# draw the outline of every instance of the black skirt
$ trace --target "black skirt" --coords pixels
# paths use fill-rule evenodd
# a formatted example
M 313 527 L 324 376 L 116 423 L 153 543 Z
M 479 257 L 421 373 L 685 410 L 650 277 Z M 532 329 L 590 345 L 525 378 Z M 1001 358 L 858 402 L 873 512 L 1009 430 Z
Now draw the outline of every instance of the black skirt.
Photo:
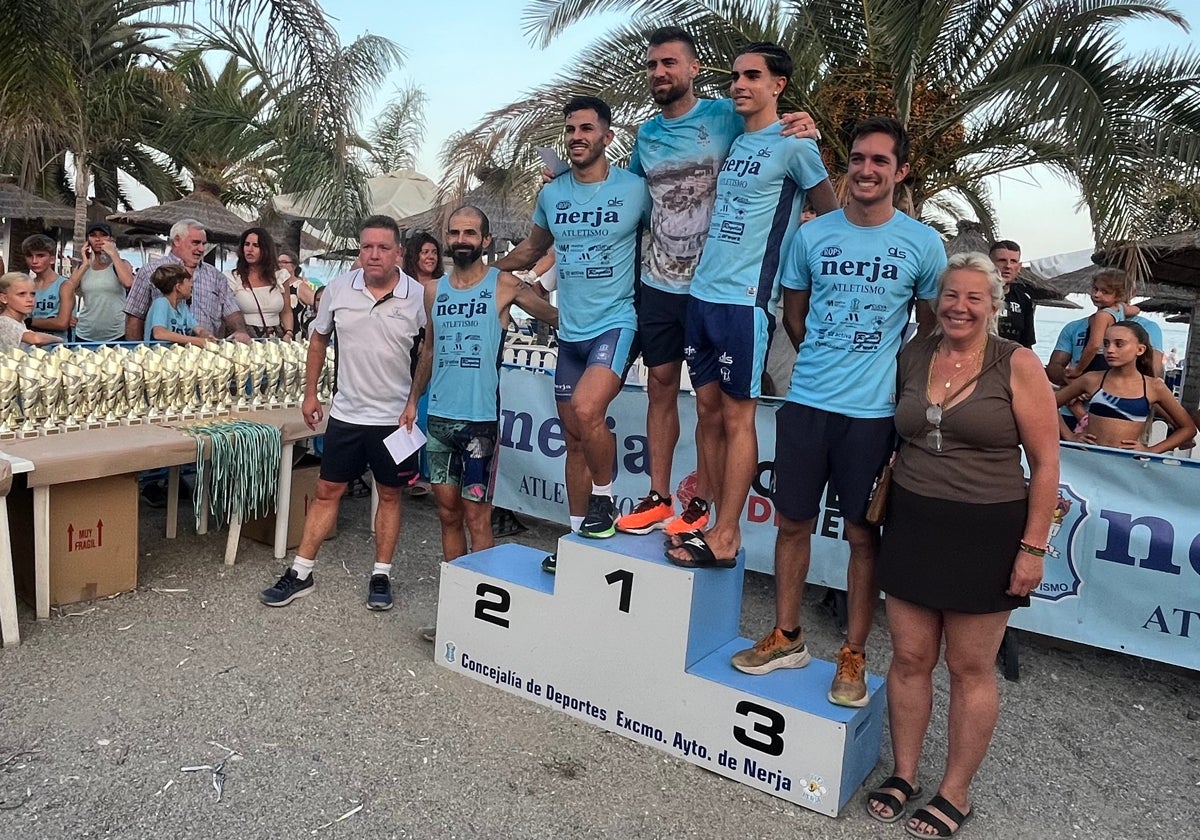
M 1030 604 L 1028 597 L 1015 597 L 1005 594 L 1026 522 L 1027 500 L 990 504 L 977 504 L 930 498 L 913 493 L 893 481 L 889 494 L 887 515 L 877 562 L 877 581 L 886 594 L 932 609 L 978 614 L 1007 611 Z

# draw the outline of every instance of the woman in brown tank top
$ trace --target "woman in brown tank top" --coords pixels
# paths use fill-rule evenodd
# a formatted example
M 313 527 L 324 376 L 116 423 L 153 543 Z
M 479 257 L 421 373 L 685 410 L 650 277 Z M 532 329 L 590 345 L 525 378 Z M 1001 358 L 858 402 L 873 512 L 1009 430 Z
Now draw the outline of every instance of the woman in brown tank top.
M 944 639 L 951 686 L 949 725 L 952 739 L 938 793 L 908 819 L 907 833 L 920 837 L 951 837 L 971 814 L 969 786 L 988 748 L 1000 706 L 993 665 L 1012 608 L 1023 605 L 1042 579 L 1042 562 L 1058 488 L 1057 420 L 1053 392 L 1038 358 L 1029 350 L 997 336 L 995 324 L 1004 286 L 986 254 L 953 255 L 940 279 L 936 304 L 938 328 L 932 337 L 911 342 L 900 355 L 896 424 L 902 440 L 895 464 L 886 522 L 877 565 L 878 582 L 887 595 L 887 612 L 894 652 L 888 676 L 889 720 L 895 760 L 894 774 L 868 795 L 868 814 L 887 823 L 904 817 L 906 800 L 919 792 L 918 767 L 933 700 L 932 674 Z M 1022 447 L 1031 468 L 1027 490 L 1020 460 Z

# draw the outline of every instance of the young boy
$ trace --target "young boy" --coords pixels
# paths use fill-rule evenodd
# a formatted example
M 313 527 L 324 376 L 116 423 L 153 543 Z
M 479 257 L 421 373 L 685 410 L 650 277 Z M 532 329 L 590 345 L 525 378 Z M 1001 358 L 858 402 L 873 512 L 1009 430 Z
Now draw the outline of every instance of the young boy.
M 1140 313 L 1140 308 L 1129 303 L 1134 291 L 1128 275 L 1120 269 L 1106 268 L 1095 275 L 1092 282 L 1091 300 L 1098 309 L 1089 319 L 1085 341 L 1085 345 L 1078 361 L 1066 368 L 1067 379 L 1074 379 L 1086 372 L 1106 369 L 1102 349 L 1105 331 L 1116 322 L 1132 318 Z
M 31 322 L 32 329 L 54 335 L 63 340 L 67 339 L 73 315 L 76 285 L 56 271 L 54 264 L 56 244 L 50 237 L 36 233 L 22 241 L 22 252 L 35 284 L 36 302 Z
M 198 327 L 185 299 L 191 296 L 193 281 L 187 270 L 182 265 L 163 265 L 154 271 L 150 281 L 163 295 L 152 303 L 146 317 L 144 332 L 144 341 L 169 341 L 175 343 L 202 346 L 207 342 L 216 340 L 214 336 L 202 327 Z

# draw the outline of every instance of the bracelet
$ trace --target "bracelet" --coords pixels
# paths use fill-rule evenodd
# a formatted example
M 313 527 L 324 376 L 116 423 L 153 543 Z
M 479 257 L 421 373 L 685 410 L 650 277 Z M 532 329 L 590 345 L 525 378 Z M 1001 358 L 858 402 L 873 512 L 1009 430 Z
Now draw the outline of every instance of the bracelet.
M 1035 557 L 1044 557 L 1049 546 L 1036 546 L 1021 540 L 1019 546 L 1020 550 Z
M 282 335 L 293 335 L 294 337 L 294 331 L 292 330 L 286 330 L 284 331 L 283 331 Z

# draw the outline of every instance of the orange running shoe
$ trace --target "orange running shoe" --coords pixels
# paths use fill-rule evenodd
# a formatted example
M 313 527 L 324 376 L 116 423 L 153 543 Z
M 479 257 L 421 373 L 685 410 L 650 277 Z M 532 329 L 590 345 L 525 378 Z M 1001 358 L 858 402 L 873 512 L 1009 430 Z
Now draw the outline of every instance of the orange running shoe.
M 687 507 L 681 515 L 667 524 L 665 530 L 668 535 L 677 535 L 707 528 L 710 518 L 710 511 L 709 502 L 697 496 L 692 498 Z
M 664 528 L 667 522 L 673 519 L 674 515 L 673 501 L 670 497 L 664 498 L 652 489 L 647 496 L 642 498 L 630 513 L 619 518 L 616 523 L 616 529 L 622 532 L 642 535 L 647 534 L 656 529 Z

